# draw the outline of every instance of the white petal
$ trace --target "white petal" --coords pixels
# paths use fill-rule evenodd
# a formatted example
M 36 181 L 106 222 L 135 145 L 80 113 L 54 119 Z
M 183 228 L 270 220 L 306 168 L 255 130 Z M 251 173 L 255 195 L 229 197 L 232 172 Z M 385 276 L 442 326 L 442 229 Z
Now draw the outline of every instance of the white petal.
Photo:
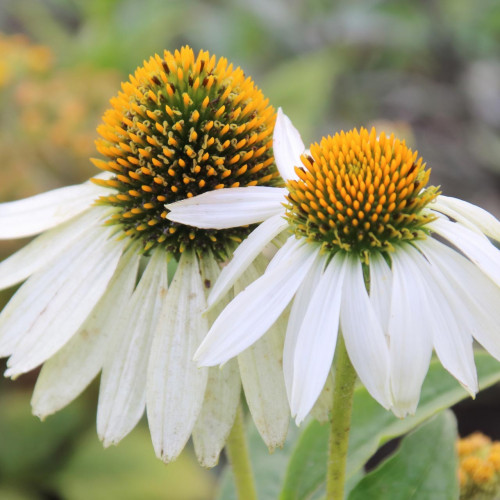
M 427 289 L 422 280 L 420 270 L 411 253 L 412 247 L 409 245 L 399 248 L 391 254 L 392 260 L 393 283 L 391 313 L 389 323 L 389 347 L 391 366 L 391 386 L 394 405 L 392 410 L 400 418 L 415 412 L 419 400 L 421 387 L 429 366 L 432 350 L 432 331 L 433 318 L 427 317 L 429 306 L 427 302 Z
M 278 108 L 277 117 L 273 137 L 273 150 L 276 163 L 281 176 L 286 181 L 297 178 L 293 167 L 303 165 L 299 157 L 305 152 L 305 147 L 303 142 L 299 133 L 290 120 L 283 112 L 281 108 Z
M 500 287 L 500 251 L 496 248 L 487 240 L 476 233 L 457 223 L 450 222 L 443 219 L 439 219 L 430 223 L 429 227 L 434 231 L 453 244 L 461 251 Z
M 305 239 L 296 237 L 293 235 L 288 237 L 282 247 L 276 252 L 268 266 L 265 272 L 270 272 L 291 257 L 297 250 L 300 247 L 305 243 Z
M 222 368 L 215 367 L 208 370 L 208 380 L 203 402 L 203 405 L 193 430 L 192 437 L 196 455 L 200 464 L 205 467 L 213 467 L 218 463 L 219 455 L 226 442 L 232 427 L 240 401 L 241 385 L 238 367 L 236 360 L 231 360 Z M 200 260 L 200 270 L 205 289 L 205 295 L 207 295 L 220 274 L 220 268 L 213 256 L 209 254 Z M 205 314 L 210 325 L 234 295 L 232 293 L 227 293 L 218 304 Z
M 383 407 L 389 408 L 392 404 L 390 393 L 389 378 L 390 372 L 388 347 L 385 336 L 379 321 L 369 299 L 364 280 L 361 261 L 356 257 L 346 259 L 346 265 L 340 320 L 342 332 L 349 357 L 358 376 L 369 392 Z
M 161 311 L 152 346 L 148 369 L 147 400 L 147 412 L 154 448 L 158 457 L 167 463 L 175 459 L 183 449 L 190 436 L 201 409 L 208 377 L 208 369 L 198 369 L 192 359 L 194 352 L 208 330 L 208 323 L 202 312 L 206 306 L 204 291 L 196 256 L 189 252 L 182 255 L 168 294 Z
M 103 212 L 102 207 L 95 207 L 82 215 L 56 227 L 42 234 L 11 256 L 0 263 L 0 289 L 8 288 L 23 281 L 31 275 L 47 265 L 56 258 L 71 244 L 80 238 L 90 227 L 98 225 L 99 221 L 103 218 Z
M 211 253 L 204 255 L 199 263 L 201 276 L 204 284 L 205 297 L 208 298 L 213 293 L 219 278 L 222 273 L 221 268 L 219 264 Z M 230 302 L 234 297 L 233 289 L 230 289 L 223 294 L 217 303 L 202 313 L 207 319 L 210 327 L 222 311 Z
M 193 430 L 192 437 L 196 455 L 200 464 L 204 467 L 213 467 L 217 465 L 220 453 L 226 442 L 234 422 L 237 411 L 239 407 L 241 386 L 237 360 L 231 360 L 222 367 L 213 367 L 208 369 L 208 379 L 202 408 Z
M 272 217 L 260 224 L 238 247 L 235 251 L 229 264 L 224 267 L 212 290 L 208 300 L 208 306 L 210 307 L 218 301 L 231 287 L 238 278 L 248 267 L 256 257 L 271 240 L 286 228 L 288 224 L 281 214 Z
M 59 260 L 49 267 L 33 275 L 17 292 L 0 315 L 0 352 L 4 355 L 12 353 L 5 376 L 15 376 L 33 369 L 60 349 L 77 331 L 104 293 L 110 280 L 114 273 L 125 244 L 114 240 L 108 228 L 96 227 L 88 231 L 85 235 L 62 254 Z
M 211 366 L 222 363 L 235 356 L 255 342 L 270 328 L 291 300 L 315 259 L 319 249 L 306 244 L 297 248 L 293 254 L 273 270 L 265 274 L 242 292 L 228 305 L 215 322 L 209 333 L 195 354 L 195 358 L 202 366 Z
M 344 256 L 339 252 L 333 258 L 326 268 L 315 288 L 298 334 L 294 355 L 293 380 L 291 394 L 291 411 L 298 425 L 303 421 L 315 403 L 324 386 L 332 364 L 337 340 L 342 289 L 345 271 L 344 266 Z
M 122 257 L 115 273 L 105 293 L 101 299 L 77 333 L 53 356 L 45 362 L 38 377 L 31 402 L 34 414 L 43 419 L 67 405 L 80 394 L 97 375 L 102 368 L 108 348 L 110 339 L 110 331 L 122 313 L 123 306 L 129 299 L 135 285 L 140 253 L 133 248 Z
M 283 211 L 282 203 L 284 203 L 287 192 L 286 188 L 278 188 L 267 186 L 244 187 L 220 189 L 211 191 L 167 205 L 166 208 L 170 211 L 167 216 L 168 220 L 201 228 L 207 228 L 222 229 L 246 225 L 261 222 Z
M 238 356 L 238 362 L 247 403 L 254 422 L 260 434 L 270 451 L 283 446 L 288 430 L 290 412 L 286 394 L 282 366 L 283 346 L 286 326 L 287 314 L 285 311 L 266 334 Z M 237 293 L 248 284 L 256 280 L 265 270 L 267 263 L 263 257 L 258 257 L 255 262 L 235 285 L 235 293 Z
M 334 377 L 333 373 L 331 370 L 328 375 L 324 386 L 316 402 L 313 407 L 309 413 L 310 416 L 322 424 L 329 423 L 333 406 Z
M 462 215 L 451 208 L 437 201 L 436 200 L 433 204 L 432 216 L 433 215 L 437 217 L 446 221 L 450 221 L 451 219 L 474 232 L 484 240 L 488 241 L 488 239 L 484 233 L 474 224 L 468 219 L 462 216 Z
M 117 443 L 133 429 L 143 414 L 146 400 L 146 375 L 153 332 L 159 321 L 159 311 L 167 293 L 167 259 L 163 250 L 159 248 L 152 256 L 130 300 L 122 306 L 122 312 L 111 333 L 113 337 L 102 371 L 97 414 L 97 432 L 105 447 Z
M 474 361 L 472 340 L 472 336 L 467 323 L 463 317 L 463 304 L 457 295 L 455 290 L 445 276 L 441 273 L 439 266 L 433 265 L 416 251 L 415 258 L 419 260 L 421 274 L 427 285 L 428 293 L 428 300 L 433 309 L 429 312 L 432 316 L 435 327 L 433 331 L 433 342 L 434 348 L 443 366 L 473 395 L 478 391 L 477 378 Z M 428 240 L 419 242 L 418 245 L 426 255 L 430 253 L 432 247 L 428 245 Z
M 12 239 L 35 235 L 60 224 L 87 210 L 98 197 L 107 192 L 104 188 L 95 185 L 88 181 L 82 184 L 70 186 L 50 191 L 21 200 L 0 204 L 0 239 Z
M 238 356 L 238 360 L 241 377 L 247 403 L 256 427 L 265 443 L 271 452 L 277 448 L 283 447 L 286 437 L 289 423 L 290 411 L 286 393 L 282 368 L 282 357 L 287 315 L 284 313 L 285 317 L 280 317 L 264 336 L 263 336 Z
M 476 338 L 490 354 L 500 360 L 500 339 L 498 333 L 498 326 L 500 322 L 500 289 L 473 264 L 459 253 L 437 241 L 430 238 L 426 241 L 425 253 L 431 262 L 438 266 L 462 302 L 462 306 L 454 310 L 460 314 L 461 319 L 467 326 Z
M 291 403 L 291 397 L 293 381 L 295 351 L 297 339 L 314 291 L 320 280 L 325 263 L 325 259 L 316 259 L 301 285 L 298 289 L 292 305 L 287 327 L 283 355 L 283 369 L 288 399 Z
M 378 254 L 373 254 L 370 258 L 370 301 L 373 308 L 384 333 L 387 334 L 388 329 L 391 302 L 392 284 L 392 274 L 389 266 L 383 257 Z
M 432 209 L 437 210 L 458 220 L 457 214 L 470 223 L 476 226 L 481 232 L 495 240 L 500 241 L 500 221 L 487 211 L 478 206 L 456 198 L 440 195 L 431 206 Z

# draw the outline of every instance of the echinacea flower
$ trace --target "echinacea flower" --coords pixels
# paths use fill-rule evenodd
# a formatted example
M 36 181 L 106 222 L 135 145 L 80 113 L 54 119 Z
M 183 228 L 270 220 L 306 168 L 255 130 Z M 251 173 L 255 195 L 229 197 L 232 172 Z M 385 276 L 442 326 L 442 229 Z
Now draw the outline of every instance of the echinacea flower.
M 188 198 L 208 190 L 240 186 L 272 186 L 282 182 L 274 164 L 271 147 L 275 113 L 253 81 L 239 69 L 202 51 L 196 57 L 190 48 L 150 58 L 124 85 L 103 117 L 97 149 L 106 158 L 93 161 L 104 172 L 84 184 L 62 188 L 19 201 L 0 204 L 0 239 L 12 239 L 44 233 L 0 264 L 0 289 L 25 281 L 0 315 L 0 356 L 10 356 L 6 375 L 14 378 L 44 363 L 32 398 L 33 413 L 43 418 L 71 402 L 102 370 L 97 415 L 97 431 L 105 445 L 117 443 L 136 425 L 146 409 L 156 455 L 168 462 L 176 458 L 192 433 L 197 456 L 203 465 L 215 466 L 233 422 L 240 396 L 240 374 L 252 414 L 266 443 L 272 448 L 283 443 L 290 415 L 280 366 L 284 331 L 276 327 L 273 338 L 259 346 L 267 355 L 257 371 L 253 351 L 220 369 L 199 369 L 191 358 L 208 330 L 214 314 L 205 317 L 206 296 L 236 244 L 249 234 L 251 227 L 204 231 L 166 220 L 165 203 Z M 254 277 L 256 266 L 248 272 Z M 271 385 L 262 382 L 275 378 Z
M 232 263 L 224 269 L 208 301 L 213 304 L 268 242 L 281 230 L 289 237 L 271 261 L 265 273 L 237 297 L 221 313 L 195 355 L 201 367 L 224 363 L 264 335 L 288 304 L 292 302 L 283 355 L 284 373 L 291 410 L 298 423 L 306 417 L 321 391 L 330 371 L 338 337 L 342 334 L 350 360 L 363 384 L 379 403 L 401 417 L 415 411 L 433 349 L 445 368 L 473 395 L 478 389 L 473 353 L 473 337 L 496 358 L 500 360 L 500 252 L 488 238 L 500 241 L 500 223 L 491 214 L 464 201 L 440 195 L 436 187 L 426 187 L 430 172 L 423 161 L 400 140 L 363 129 L 324 138 L 306 151 L 298 133 L 279 109 L 274 134 L 274 153 L 279 171 L 286 182 L 286 188 L 237 188 L 208 193 L 168 206 L 170 219 L 207 228 L 223 228 L 265 221 L 237 248 Z
M 458 475 L 460 490 L 460 499 L 463 500 L 480 498 L 492 500 L 499 497 L 500 489 L 500 442 L 496 441 L 492 442 L 490 438 L 479 432 L 474 433 L 457 441 L 456 446 L 458 457 Z

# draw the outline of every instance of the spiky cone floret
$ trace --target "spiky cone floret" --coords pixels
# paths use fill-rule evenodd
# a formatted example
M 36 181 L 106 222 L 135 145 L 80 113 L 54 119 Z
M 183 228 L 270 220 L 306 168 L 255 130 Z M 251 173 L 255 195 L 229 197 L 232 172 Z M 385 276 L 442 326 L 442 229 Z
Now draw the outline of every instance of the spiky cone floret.
M 24 282 L 0 315 L 0 356 L 9 356 L 6 375 L 13 378 L 43 364 L 32 399 L 33 412 L 43 419 L 71 402 L 101 372 L 96 430 L 105 445 L 116 444 L 134 428 L 146 409 L 156 455 L 168 462 L 176 458 L 192 434 L 198 460 L 205 466 L 215 466 L 232 424 L 240 396 L 241 377 L 251 412 L 268 447 L 281 446 L 286 436 L 289 412 L 283 380 L 275 376 L 281 365 L 283 334 L 278 324 L 265 346 L 266 358 L 258 367 L 251 356 L 239 364 L 233 360 L 222 369 L 198 369 L 191 358 L 216 315 L 216 308 L 205 316 L 206 298 L 233 246 L 250 232 L 250 227 L 222 230 L 195 230 L 167 220 L 164 204 L 211 189 L 241 185 L 260 192 L 281 182 L 274 164 L 271 145 L 275 114 L 253 82 L 237 68 L 202 51 L 196 57 L 188 47 L 150 59 L 127 82 L 104 117 L 97 146 L 106 159 L 93 160 L 105 172 L 80 185 L 54 190 L 28 199 L 0 204 L 0 240 L 41 235 L 0 264 L 0 289 Z M 256 263 L 248 271 L 254 280 L 263 263 Z M 275 377 L 274 383 L 263 384 L 261 377 Z
M 291 304 L 283 355 L 283 368 L 291 410 L 299 424 L 307 415 L 323 390 L 330 371 L 339 333 L 343 336 L 349 357 L 361 381 L 376 400 L 400 417 L 414 413 L 433 349 L 446 369 L 473 395 L 478 390 L 472 345 L 473 337 L 496 358 L 500 360 L 500 341 L 496 330 L 500 319 L 500 252 L 490 240 L 500 241 L 500 222 L 485 210 L 458 199 L 442 196 L 436 187 L 427 187 L 429 172 L 422 160 L 401 141 L 363 128 L 325 138 L 307 150 L 289 119 L 279 109 L 274 134 L 274 155 L 286 188 L 268 188 L 265 201 L 249 188 L 228 189 L 219 194 L 211 192 L 169 206 L 171 220 L 207 227 L 227 227 L 235 224 L 235 217 L 225 217 L 219 207 L 232 214 L 246 211 L 268 213 L 259 220 L 264 221 L 238 248 L 231 263 L 225 267 L 208 300 L 213 305 L 267 243 L 284 233 L 286 241 L 271 261 L 265 273 L 238 296 L 220 314 L 195 355 L 201 367 L 222 364 L 260 339 L 286 307 Z

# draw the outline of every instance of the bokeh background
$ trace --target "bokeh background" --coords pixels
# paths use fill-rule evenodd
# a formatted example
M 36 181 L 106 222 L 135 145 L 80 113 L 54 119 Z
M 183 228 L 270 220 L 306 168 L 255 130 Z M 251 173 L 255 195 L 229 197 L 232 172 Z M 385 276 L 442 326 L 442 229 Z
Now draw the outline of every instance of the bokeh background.
M 166 49 L 173 50 L 185 44 L 228 58 L 253 77 L 275 107 L 282 106 L 309 143 L 340 129 L 373 125 L 404 138 L 419 151 L 432 170 L 432 182 L 442 186 L 443 193 L 464 198 L 500 215 L 500 3 L 496 0 L 343 0 L 0 0 L 0 203 L 84 180 L 95 172 L 88 158 L 94 155 L 95 130 L 110 98 L 118 91 L 119 85 L 143 60 Z M 15 382 L 0 380 L 0 498 L 6 500 L 56 499 L 140 499 L 202 500 L 214 498 L 217 472 L 200 470 L 189 448 L 175 464 L 165 467 L 155 459 L 145 423 L 114 449 L 103 450 L 95 434 L 96 383 L 67 409 L 41 423 L 30 414 L 29 401 L 36 371 Z M 0 258 L 5 257 L 25 242 L 1 242 Z M 0 307 L 8 300 L 14 289 L 0 294 Z M 463 427 L 472 430 L 478 419 L 464 420 Z M 489 406 L 475 406 L 484 414 L 491 414 Z

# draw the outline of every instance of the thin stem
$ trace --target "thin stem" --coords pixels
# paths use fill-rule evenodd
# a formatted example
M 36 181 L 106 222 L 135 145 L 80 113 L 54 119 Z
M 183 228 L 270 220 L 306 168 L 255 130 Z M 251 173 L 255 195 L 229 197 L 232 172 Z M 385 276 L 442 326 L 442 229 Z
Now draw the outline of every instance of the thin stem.
M 232 469 L 235 480 L 238 500 L 257 500 L 257 496 L 250 458 L 246 438 L 243 420 L 243 412 L 241 406 L 237 412 L 234 424 L 227 441 L 226 446 L 226 450 Z
M 350 361 L 342 335 L 340 335 L 337 347 L 336 358 L 332 413 L 327 471 L 327 500 L 344 500 L 345 474 L 351 418 L 354 388 L 356 377 L 356 373 Z

